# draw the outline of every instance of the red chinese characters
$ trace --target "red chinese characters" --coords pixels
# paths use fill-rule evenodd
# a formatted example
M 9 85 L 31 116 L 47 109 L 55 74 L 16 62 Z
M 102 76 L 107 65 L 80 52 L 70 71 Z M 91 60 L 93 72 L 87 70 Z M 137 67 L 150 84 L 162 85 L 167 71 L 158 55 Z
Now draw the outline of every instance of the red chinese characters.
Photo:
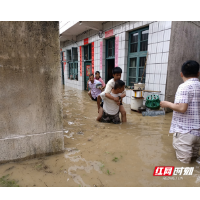
M 63 51 L 63 61 L 66 61 L 65 54 Z M 66 62 L 63 62 L 64 68 L 64 70 L 65 72 Z
M 92 74 L 94 74 L 94 42 L 91 43 L 91 47 L 92 61 Z
M 105 38 L 109 37 L 113 35 L 113 29 L 110 30 L 105 32 Z
M 156 166 L 154 171 L 153 176 L 172 176 L 173 175 L 174 167 L 175 166 Z
M 84 40 L 84 45 L 88 44 L 88 38 L 87 38 L 85 39 Z
M 117 37 L 115 37 L 115 67 L 118 67 L 118 56 L 119 42 L 119 36 Z
M 81 46 L 79 47 L 80 53 L 80 76 L 82 76 L 82 47 Z

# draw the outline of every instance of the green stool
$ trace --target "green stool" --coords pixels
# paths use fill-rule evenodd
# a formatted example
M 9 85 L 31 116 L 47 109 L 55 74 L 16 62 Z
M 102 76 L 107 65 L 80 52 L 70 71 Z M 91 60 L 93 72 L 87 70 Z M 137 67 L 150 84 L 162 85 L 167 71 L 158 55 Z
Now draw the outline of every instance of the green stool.
M 160 100 L 158 95 L 153 94 L 148 96 L 147 95 L 145 106 L 150 109 L 155 110 L 159 109 L 160 107 Z

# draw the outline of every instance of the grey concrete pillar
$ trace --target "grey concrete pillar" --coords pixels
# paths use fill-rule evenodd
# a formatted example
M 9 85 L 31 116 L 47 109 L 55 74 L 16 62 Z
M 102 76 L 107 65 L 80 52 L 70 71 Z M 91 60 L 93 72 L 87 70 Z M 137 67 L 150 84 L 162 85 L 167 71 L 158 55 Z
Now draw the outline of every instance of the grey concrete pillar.
M 64 145 L 62 121 L 62 94 L 60 58 L 59 41 L 59 22 L 0 22 L 0 163 L 4 162 L 32 157 L 43 154 L 49 154 L 59 152 L 64 149 Z
M 175 96 L 177 90 L 179 85 L 184 82 L 180 76 L 181 68 L 182 64 L 188 60 L 194 60 L 200 63 L 200 22 L 183 21 L 179 22 L 173 21 L 172 24 L 170 43 L 169 57 L 168 64 L 167 80 L 166 89 L 166 95 L 165 100 L 167 101 L 174 102 Z M 170 112 L 171 111 L 168 107 L 165 111 Z

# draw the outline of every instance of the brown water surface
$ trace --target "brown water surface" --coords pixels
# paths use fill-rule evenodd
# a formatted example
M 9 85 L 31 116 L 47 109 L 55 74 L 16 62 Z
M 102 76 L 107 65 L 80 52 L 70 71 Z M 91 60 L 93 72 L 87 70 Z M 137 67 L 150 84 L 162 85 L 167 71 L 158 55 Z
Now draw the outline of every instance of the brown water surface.
M 87 92 L 74 89 L 68 87 L 64 89 L 63 97 L 64 95 L 63 107 L 65 152 L 60 154 L 18 162 L 13 162 L 0 165 L 0 177 L 9 174 L 9 178 L 18 181 L 19 186 L 49 186 L 95 186 L 99 187 L 108 186 L 200 186 L 200 169 L 198 164 L 194 160 L 190 165 L 183 164 L 176 159 L 174 150 L 172 146 L 172 134 L 168 135 L 172 116 L 172 112 L 164 116 L 150 117 L 144 117 L 140 114 L 130 110 L 130 105 L 124 104 L 127 114 L 128 123 L 119 125 L 100 123 L 95 121 L 97 114 L 97 104 L 88 98 Z M 155 166 L 194 167 L 194 171 L 192 176 L 178 175 L 176 180 L 171 180 L 165 177 L 154 177 L 153 173 Z

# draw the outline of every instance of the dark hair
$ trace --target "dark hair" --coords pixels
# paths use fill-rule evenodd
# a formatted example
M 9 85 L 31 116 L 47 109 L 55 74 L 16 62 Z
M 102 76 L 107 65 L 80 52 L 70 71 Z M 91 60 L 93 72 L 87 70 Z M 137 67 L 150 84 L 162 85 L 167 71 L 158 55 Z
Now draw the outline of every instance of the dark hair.
M 114 67 L 112 71 L 112 74 L 122 73 L 122 69 L 119 67 Z
M 122 88 L 125 84 L 126 83 L 121 80 L 118 80 L 115 82 L 114 89 Z
M 94 76 L 94 74 L 90 74 L 89 77 Z
M 182 66 L 181 71 L 183 73 L 184 77 L 188 78 L 191 77 L 196 77 L 198 76 L 199 68 L 199 63 L 196 63 L 198 62 L 191 60 L 186 61 Z
M 98 70 L 97 72 L 96 70 L 95 74 L 95 76 L 98 72 L 100 76 L 100 72 Z M 101 78 L 101 76 L 98 77 Z

